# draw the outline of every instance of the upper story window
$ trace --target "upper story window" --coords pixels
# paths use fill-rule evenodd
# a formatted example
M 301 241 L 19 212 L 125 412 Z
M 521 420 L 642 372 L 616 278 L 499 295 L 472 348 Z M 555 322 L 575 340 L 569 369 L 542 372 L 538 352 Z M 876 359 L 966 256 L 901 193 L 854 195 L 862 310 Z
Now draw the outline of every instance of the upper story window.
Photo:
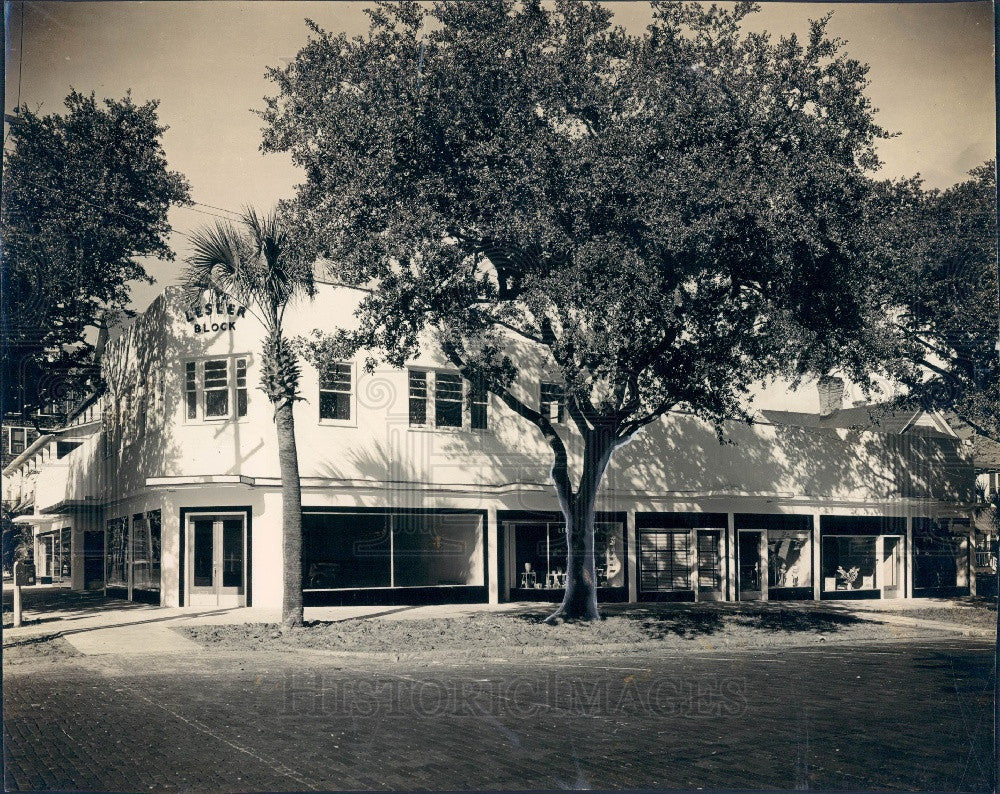
M 475 429 L 484 429 L 488 428 L 487 392 L 484 387 L 464 381 L 459 373 L 439 372 L 428 370 L 410 369 L 408 374 L 409 380 L 409 422 L 411 426 L 468 428 Z
M 247 357 L 227 357 L 197 361 L 190 361 L 185 363 L 185 415 L 188 420 L 205 420 L 210 421 L 244 417 L 247 413 L 248 404 L 247 381 Z
M 353 372 L 351 363 L 337 363 L 319 371 L 319 415 L 321 421 L 340 422 L 350 422 L 353 414 L 352 403 L 354 394 L 353 387 Z
M 552 422 L 559 423 L 564 422 L 565 410 L 565 395 L 562 385 L 553 383 L 541 382 L 539 406 L 540 413 Z
M 8 427 L 4 428 L 6 437 L 7 451 L 12 455 L 19 455 L 27 448 L 27 440 L 28 428 L 20 427 Z

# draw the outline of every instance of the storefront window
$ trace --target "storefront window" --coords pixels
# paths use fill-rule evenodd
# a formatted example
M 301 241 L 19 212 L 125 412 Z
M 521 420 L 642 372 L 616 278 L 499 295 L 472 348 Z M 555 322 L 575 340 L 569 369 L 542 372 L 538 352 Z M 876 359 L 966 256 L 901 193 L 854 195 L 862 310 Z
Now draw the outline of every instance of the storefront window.
M 947 521 L 935 521 L 924 518 L 915 518 L 913 522 L 914 565 L 913 584 L 914 589 L 937 588 L 953 588 L 957 586 L 959 577 L 959 561 L 962 556 L 962 537 L 951 532 Z M 968 533 L 968 525 L 963 525 L 963 529 Z
M 824 591 L 837 591 L 870 590 L 875 589 L 876 549 L 876 536 L 827 536 L 823 538 L 823 554 L 822 563 Z
M 645 592 L 660 592 L 692 589 L 690 563 L 690 530 L 642 530 L 639 537 L 640 555 L 640 587 Z
M 567 549 L 565 524 L 561 522 L 519 522 L 513 524 L 515 548 L 515 576 L 512 586 L 523 589 L 560 589 L 566 586 L 566 571 Z M 617 522 L 595 522 L 595 569 L 598 587 L 625 587 L 623 526 Z
M 811 540 L 809 531 L 768 529 L 767 533 L 768 553 L 768 588 L 812 587 L 812 571 Z
M 303 514 L 303 576 L 305 589 L 341 589 L 395 587 L 482 586 L 485 580 L 483 519 L 479 513 L 363 514 L 308 514 Z
M 392 516 L 394 585 L 400 587 L 459 585 L 482 586 L 484 577 L 482 517 L 477 514 L 407 514 Z
M 305 589 L 367 588 L 391 586 L 390 532 L 389 516 L 384 514 L 308 514 L 303 514 L 303 585 Z
M 160 511 L 156 510 L 143 514 L 137 514 L 133 517 L 132 528 L 132 547 L 133 587 L 145 590 L 158 591 L 160 587 Z
M 123 517 L 107 521 L 106 568 L 106 586 L 128 587 L 128 575 L 126 565 L 127 561 L 128 519 Z

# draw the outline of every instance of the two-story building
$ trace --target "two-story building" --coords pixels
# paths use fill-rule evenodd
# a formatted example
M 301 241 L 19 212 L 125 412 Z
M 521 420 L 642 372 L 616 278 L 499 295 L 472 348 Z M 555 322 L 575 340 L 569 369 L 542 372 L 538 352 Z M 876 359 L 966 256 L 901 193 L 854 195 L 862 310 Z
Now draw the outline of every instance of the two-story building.
M 711 427 L 684 412 L 668 414 L 615 454 L 599 497 L 596 537 L 597 577 L 603 601 L 882 598 L 968 593 L 973 586 L 969 514 L 974 478 L 967 448 L 939 417 L 926 413 L 876 422 L 867 408 L 841 409 L 834 392 L 821 415 L 763 411 L 755 424 L 727 427 L 732 444 L 720 445 Z M 110 595 L 170 605 L 248 605 L 278 607 L 281 599 L 281 492 L 271 405 L 258 387 L 262 328 L 247 307 L 209 300 L 192 310 L 179 289 L 168 289 L 106 349 L 102 362 L 108 388 L 72 416 L 66 427 L 33 445 L 3 470 L 9 482 L 31 480 L 36 537 L 56 541 L 76 588 L 102 588 Z M 303 580 L 305 604 L 484 602 L 560 599 L 565 569 L 565 536 L 550 477 L 551 453 L 538 432 L 491 395 L 475 393 L 428 339 L 420 356 L 405 366 L 366 373 L 360 360 L 342 362 L 323 375 L 305 363 L 295 415 L 303 500 Z M 561 406 L 561 390 L 540 349 L 512 340 L 512 352 L 524 366 L 514 387 L 521 399 L 549 414 L 568 443 L 573 467 L 579 465 L 580 443 Z M 318 325 L 350 324 L 358 292 L 321 283 L 318 294 L 288 310 L 289 333 L 306 336 Z M 66 454 L 42 453 L 61 441 L 78 444 Z

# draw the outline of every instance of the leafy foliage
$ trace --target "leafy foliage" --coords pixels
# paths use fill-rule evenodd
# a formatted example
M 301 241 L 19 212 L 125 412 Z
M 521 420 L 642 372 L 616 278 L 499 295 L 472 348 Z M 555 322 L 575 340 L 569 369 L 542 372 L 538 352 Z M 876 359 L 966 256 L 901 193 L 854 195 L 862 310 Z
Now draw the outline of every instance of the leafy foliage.
M 287 151 L 307 175 L 290 210 L 311 254 L 328 259 L 337 278 L 373 287 L 359 309 L 360 331 L 334 333 L 312 345 L 318 359 L 360 348 L 380 351 L 397 366 L 415 354 L 423 331 L 432 330 L 453 363 L 470 379 L 482 379 L 511 410 L 535 424 L 554 450 L 553 476 L 569 525 L 570 553 L 592 558 L 592 502 L 612 452 L 645 425 L 679 406 L 715 424 L 747 418 L 750 385 L 777 372 L 796 378 L 838 369 L 863 386 L 869 384 L 873 366 L 897 367 L 901 345 L 878 288 L 892 260 L 884 244 L 884 225 L 904 209 L 897 190 L 869 176 L 879 165 L 874 144 L 886 137 L 865 94 L 867 67 L 843 54 L 840 42 L 826 35 L 826 18 L 813 22 L 807 39 L 742 33 L 740 24 L 754 6 L 706 10 L 695 4 L 653 3 L 653 22 L 642 36 L 613 25 L 609 7 L 560 0 L 552 6 L 491 0 L 479 3 L 379 4 L 367 36 L 350 39 L 311 26 L 311 39 L 287 67 L 268 71 L 278 90 L 263 112 L 265 151 Z M 506 354 L 512 337 L 537 344 L 564 380 L 569 414 L 585 442 L 583 474 L 575 487 L 569 479 L 565 441 L 546 418 L 511 392 L 521 364 Z
M 151 281 L 138 258 L 173 259 L 167 243 L 169 207 L 189 202 L 189 187 L 183 176 L 168 169 L 160 139 L 167 128 L 158 123 L 156 101 L 136 105 L 131 96 L 98 104 L 95 98 L 74 91 L 65 99 L 66 113 L 42 115 L 22 106 L 10 119 L 10 146 L 5 150 L 2 213 L 3 262 L 4 406 L 18 408 L 15 390 L 30 372 L 94 375 L 88 368 L 93 350 L 86 338 L 88 328 L 112 325 L 128 314 L 129 281 Z M 47 386 L 35 390 L 29 383 L 25 401 L 30 405 L 52 395 L 51 377 Z
M 995 348 L 1000 340 L 1000 289 L 998 285 L 996 164 L 992 160 L 970 171 L 969 179 L 945 191 L 923 191 L 918 181 L 908 186 L 912 212 L 897 230 L 898 265 L 887 286 L 891 300 L 902 308 L 898 321 L 911 346 L 910 357 L 918 366 L 905 381 L 909 387 L 903 402 L 953 411 L 982 434 L 1000 441 L 1000 352 Z
M 299 367 L 295 353 L 283 334 L 283 318 L 288 305 L 296 295 L 313 291 L 312 269 L 290 254 L 288 231 L 276 212 L 261 216 L 250 207 L 244 211 L 241 227 L 222 221 L 195 233 L 192 238 L 192 253 L 188 256 L 184 282 L 192 291 L 195 302 L 204 290 L 235 299 L 259 318 L 267 334 L 263 352 L 262 385 L 271 403 L 292 402 L 298 398 Z

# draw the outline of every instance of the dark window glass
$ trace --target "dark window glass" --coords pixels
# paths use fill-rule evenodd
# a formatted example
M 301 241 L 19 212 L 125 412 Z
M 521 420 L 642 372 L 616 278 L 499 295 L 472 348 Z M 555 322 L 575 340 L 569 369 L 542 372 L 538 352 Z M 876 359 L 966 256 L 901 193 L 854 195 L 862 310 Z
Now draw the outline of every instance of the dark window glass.
M 10 452 L 13 454 L 19 454 L 25 450 L 26 446 L 26 430 L 23 428 L 10 428 Z
M 213 543 L 213 519 L 200 519 L 194 521 L 193 542 L 193 585 L 199 587 L 211 587 L 213 583 L 213 560 L 214 556 Z
M 476 382 L 470 384 L 471 410 L 471 427 L 474 429 L 486 429 L 488 425 L 488 392 L 484 384 Z
M 564 417 L 565 401 L 562 385 L 542 382 L 540 385 L 540 413 L 551 421 L 556 422 L 562 422 Z
M 458 374 L 438 373 L 436 377 L 435 394 L 435 422 L 437 427 L 462 427 L 462 378 Z
M 377 514 L 304 514 L 302 552 L 304 589 L 322 589 L 387 587 L 391 584 L 389 516 Z
M 223 417 L 229 415 L 229 394 L 228 361 L 224 359 L 220 360 L 206 361 L 204 367 L 205 411 L 205 417 Z
M 427 372 L 418 370 L 409 370 L 409 425 L 427 425 Z
M 243 519 L 236 518 L 222 520 L 222 586 L 243 588 L 243 558 L 244 554 Z
M 338 364 L 320 373 L 320 419 L 351 420 L 351 393 L 352 387 L 351 368 L 350 364 Z

